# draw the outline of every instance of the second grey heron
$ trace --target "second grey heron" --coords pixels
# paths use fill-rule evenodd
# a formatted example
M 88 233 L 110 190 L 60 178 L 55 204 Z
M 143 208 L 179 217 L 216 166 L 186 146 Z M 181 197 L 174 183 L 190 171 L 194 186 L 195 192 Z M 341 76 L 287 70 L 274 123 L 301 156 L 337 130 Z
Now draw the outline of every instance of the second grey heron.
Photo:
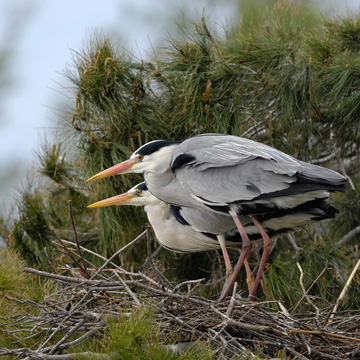
M 88 206 L 90 208 L 95 208 L 116 205 L 128 205 L 143 206 L 154 231 L 157 239 L 161 246 L 172 251 L 182 253 L 202 252 L 221 248 L 225 262 L 226 272 L 226 281 L 230 281 L 233 270 L 226 246 L 226 245 L 235 246 L 241 244 L 242 239 L 237 231 L 231 218 L 224 215 L 197 209 L 177 207 L 164 202 L 153 196 L 147 188 L 145 181 L 135 186 L 124 194 L 117 195 L 110 198 L 99 201 Z M 253 286 L 253 280 L 250 268 L 246 260 L 245 265 L 247 273 L 247 281 L 250 293 Z M 253 240 L 261 237 L 256 228 L 250 224 L 247 230 Z M 196 228 L 183 217 L 196 219 L 197 226 L 203 229 L 210 229 L 209 222 L 211 222 L 211 227 L 210 232 L 204 232 Z M 219 228 L 221 228 L 222 233 L 219 233 Z

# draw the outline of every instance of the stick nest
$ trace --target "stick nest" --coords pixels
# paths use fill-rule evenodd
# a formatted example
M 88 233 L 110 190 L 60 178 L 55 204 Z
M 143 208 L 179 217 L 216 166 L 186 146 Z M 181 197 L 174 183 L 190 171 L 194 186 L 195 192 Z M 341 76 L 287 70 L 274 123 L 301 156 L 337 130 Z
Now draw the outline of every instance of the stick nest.
M 236 295 L 236 283 L 232 296 L 224 302 L 220 303 L 192 295 L 193 290 L 202 279 L 184 282 L 175 286 L 161 274 L 150 255 L 147 260 L 149 272 L 130 272 L 112 262 L 113 258 L 134 245 L 146 235 L 150 245 L 150 233 L 149 228 L 129 244 L 107 259 L 76 244 L 59 239 L 55 244 L 77 264 L 76 268 L 69 269 L 70 276 L 63 276 L 55 270 L 47 272 L 26 268 L 25 272 L 44 278 L 56 283 L 41 303 L 34 303 L 27 300 L 12 299 L 13 301 L 24 302 L 36 308 L 39 316 L 33 316 L 28 313 L 3 319 L 0 325 L 0 332 L 20 331 L 22 339 L 34 337 L 42 339 L 32 348 L 0 349 L 0 356 L 11 355 L 27 359 L 73 359 L 76 354 L 69 352 L 70 348 L 81 343 L 90 338 L 96 338 L 106 330 L 109 319 L 118 319 L 121 315 L 121 310 L 128 312 L 150 305 L 155 315 L 155 323 L 164 335 L 164 345 L 170 351 L 180 352 L 189 347 L 195 347 L 202 343 L 210 348 L 216 359 L 258 359 L 257 353 L 267 358 L 277 357 L 280 352 L 293 359 L 351 359 L 360 357 L 360 311 L 342 311 L 331 315 L 331 311 L 302 314 L 290 314 L 280 301 L 274 302 L 249 302 Z M 83 258 L 86 251 L 103 259 L 103 265 L 98 269 Z M 84 352 L 83 356 L 91 358 L 110 358 L 110 355 Z M 176 333 L 176 341 L 170 345 L 166 334 Z

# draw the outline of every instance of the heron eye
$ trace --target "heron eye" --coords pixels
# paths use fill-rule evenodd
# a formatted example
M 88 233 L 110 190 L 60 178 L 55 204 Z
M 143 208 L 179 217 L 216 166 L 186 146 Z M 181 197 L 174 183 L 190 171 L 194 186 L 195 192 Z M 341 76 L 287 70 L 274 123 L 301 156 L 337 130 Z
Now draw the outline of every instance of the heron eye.
M 142 155 L 138 155 L 138 160 L 141 161 L 143 160 L 144 156 Z
M 139 196 L 142 194 L 142 191 L 140 190 L 136 190 L 136 195 L 140 195 Z

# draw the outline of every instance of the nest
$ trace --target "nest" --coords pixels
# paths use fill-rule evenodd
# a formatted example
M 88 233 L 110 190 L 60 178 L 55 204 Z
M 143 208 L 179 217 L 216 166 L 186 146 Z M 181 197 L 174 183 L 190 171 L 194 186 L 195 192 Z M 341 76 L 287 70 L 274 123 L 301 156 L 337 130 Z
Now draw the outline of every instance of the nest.
M 78 267 L 69 270 L 71 276 L 60 275 L 54 268 L 52 272 L 46 272 L 26 267 L 25 272 L 44 278 L 50 279 L 58 284 L 44 299 L 42 303 L 34 303 L 27 300 L 11 299 L 15 301 L 25 302 L 38 309 L 39 316 L 24 314 L 3 319 L 0 331 L 7 333 L 8 325 L 17 326 L 23 338 L 40 337 L 41 341 L 34 348 L 0 349 L 0 356 L 11 355 L 28 359 L 73 359 L 78 354 L 69 352 L 70 348 L 87 340 L 98 336 L 106 330 L 109 318 L 117 320 L 121 315 L 119 309 L 126 309 L 127 313 L 151 304 L 155 325 L 159 327 L 164 335 L 164 346 L 170 351 L 180 352 L 200 344 L 205 344 L 212 350 L 214 358 L 221 359 L 237 358 L 246 359 L 258 359 L 257 355 L 260 350 L 265 358 L 275 358 L 280 352 L 293 359 L 350 359 L 360 357 L 360 311 L 347 311 L 334 313 L 330 311 L 291 315 L 280 301 L 272 302 L 249 302 L 237 295 L 235 282 L 232 296 L 222 303 L 191 295 L 193 290 L 202 279 L 183 282 L 175 286 L 159 271 L 149 252 L 148 263 L 149 273 L 127 271 L 114 263 L 112 259 L 127 250 L 145 237 L 150 245 L 151 233 L 148 228 L 138 237 L 121 249 L 109 259 L 80 246 L 78 242 L 74 243 L 59 239 L 55 244 L 60 248 L 62 253 L 72 258 Z M 103 259 L 103 266 L 97 268 L 85 260 L 86 252 Z M 83 356 L 91 358 L 110 358 L 109 354 L 83 352 Z M 176 332 L 176 341 L 171 344 L 165 334 Z M 274 303 L 278 305 L 278 311 L 274 310 Z

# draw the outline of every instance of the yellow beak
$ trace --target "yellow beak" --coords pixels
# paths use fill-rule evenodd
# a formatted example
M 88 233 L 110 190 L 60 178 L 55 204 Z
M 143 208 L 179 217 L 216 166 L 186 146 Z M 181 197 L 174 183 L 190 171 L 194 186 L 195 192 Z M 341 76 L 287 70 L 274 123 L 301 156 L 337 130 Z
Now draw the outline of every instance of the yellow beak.
M 105 207 L 115 205 L 121 205 L 129 203 L 134 197 L 134 195 L 128 193 L 124 193 L 113 197 L 108 198 L 92 204 L 88 206 L 88 208 L 92 208 Z

